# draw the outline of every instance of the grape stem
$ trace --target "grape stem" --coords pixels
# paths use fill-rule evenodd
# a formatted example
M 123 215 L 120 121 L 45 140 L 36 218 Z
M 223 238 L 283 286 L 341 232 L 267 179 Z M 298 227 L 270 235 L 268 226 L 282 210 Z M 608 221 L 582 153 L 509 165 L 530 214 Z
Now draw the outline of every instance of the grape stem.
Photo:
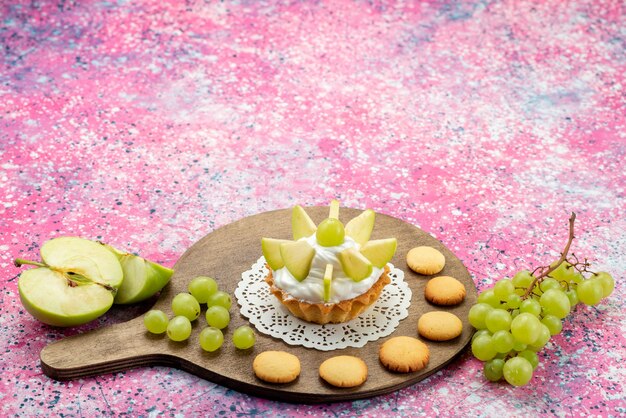
M 534 279 L 527 289 L 522 297 L 523 300 L 528 298 L 532 292 L 535 286 L 539 283 L 548 275 L 553 271 L 557 269 L 566 259 L 569 252 L 570 247 L 574 238 L 574 225 L 576 217 L 576 213 L 572 212 L 569 221 L 569 235 L 567 243 L 562 253 L 560 258 L 554 263 L 549 266 L 545 267 L 541 267 L 533 272 Z M 539 275 L 535 275 L 536 271 L 540 271 Z

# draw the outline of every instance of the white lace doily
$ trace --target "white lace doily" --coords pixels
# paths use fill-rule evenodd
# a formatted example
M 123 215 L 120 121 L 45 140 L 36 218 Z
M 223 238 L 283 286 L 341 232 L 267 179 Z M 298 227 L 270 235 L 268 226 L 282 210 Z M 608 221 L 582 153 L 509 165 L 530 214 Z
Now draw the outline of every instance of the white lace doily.
M 269 290 L 269 286 L 264 280 L 268 273 L 265 258 L 261 256 L 250 270 L 244 272 L 235 292 L 236 299 L 241 307 L 240 311 L 256 328 L 260 332 L 282 340 L 291 345 L 299 345 L 324 351 L 354 347 L 362 347 L 367 343 L 389 335 L 395 330 L 401 320 L 407 317 L 412 294 L 410 288 L 404 280 L 404 273 L 389 263 L 391 283 L 384 287 L 379 299 L 369 308 L 358 317 L 347 323 L 318 325 L 301 320 L 290 313 Z

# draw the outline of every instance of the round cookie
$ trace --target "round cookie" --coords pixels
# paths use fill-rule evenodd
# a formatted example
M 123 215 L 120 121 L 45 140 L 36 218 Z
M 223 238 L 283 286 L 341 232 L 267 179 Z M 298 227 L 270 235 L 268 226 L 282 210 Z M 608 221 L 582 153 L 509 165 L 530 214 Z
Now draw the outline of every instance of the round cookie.
M 433 311 L 423 314 L 418 321 L 418 333 L 422 336 L 430 340 L 437 341 L 446 341 L 458 337 L 462 331 L 462 322 L 457 316 L 449 312 L 443 311 Z
M 329 358 L 322 363 L 319 368 L 319 374 L 321 378 L 331 385 L 338 387 L 346 388 L 359 386 L 367 380 L 368 371 L 367 366 L 362 359 L 352 356 L 342 355 Z
M 411 249 L 407 254 L 406 261 L 407 259 L 407 264 L 411 269 L 417 273 L 425 275 L 430 275 L 439 273 L 444 268 L 445 262 L 445 258 L 443 254 L 435 248 L 427 246 L 420 246 Z
M 466 295 L 466 290 L 464 285 L 456 279 L 450 276 L 438 276 L 428 281 L 425 287 L 424 294 L 426 299 L 430 302 L 434 304 L 447 306 L 451 305 L 455 305 L 463 301 Z
M 406 336 L 394 337 L 384 342 L 379 349 L 379 358 L 382 364 L 388 369 L 395 372 L 400 372 L 404 373 L 413 372 L 423 369 L 427 364 L 429 360 L 429 349 L 423 342 L 415 338 Z
M 299 376 L 301 369 L 300 362 L 297 356 L 291 354 L 283 351 L 266 351 L 257 355 L 253 362 L 253 369 L 256 376 L 263 381 L 270 383 L 288 383 L 293 381 Z

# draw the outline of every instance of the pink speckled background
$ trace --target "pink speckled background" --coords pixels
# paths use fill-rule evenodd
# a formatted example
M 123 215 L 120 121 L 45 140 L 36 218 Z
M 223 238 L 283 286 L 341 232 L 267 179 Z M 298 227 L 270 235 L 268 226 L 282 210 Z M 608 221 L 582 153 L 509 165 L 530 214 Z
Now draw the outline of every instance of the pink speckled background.
M 540 415 L 625 415 L 626 253 L 626 98 L 626 10 L 622 0 L 393 2 L 345 0 L 308 2 L 120 1 L 4 1 L 0 7 L 0 256 L 2 290 L 0 310 L 0 415 L 129 416 L 221 415 L 225 416 L 360 415 L 364 416 L 415 415 L 527 416 Z M 216 228 L 252 214 L 293 205 L 323 205 L 337 197 L 347 206 L 372 209 L 410 222 L 435 235 L 464 261 L 480 290 L 519 269 L 549 263 L 563 247 L 570 211 L 578 213 L 574 251 L 613 273 L 618 283 L 614 295 L 595 308 L 580 307 L 564 322 L 564 332 L 549 343 L 531 385 L 521 388 L 484 381 L 480 362 L 466 354 L 427 380 L 389 395 L 353 402 L 316 406 L 283 404 L 245 395 L 174 369 L 155 367 L 59 383 L 42 375 L 38 357 L 43 346 L 62 337 L 131 318 L 147 308 L 115 309 L 94 323 L 75 329 L 57 329 L 40 324 L 22 309 L 17 292 L 18 269 L 11 264 L 14 257 L 36 257 L 40 243 L 58 235 L 76 235 L 103 240 L 171 266 L 191 244 Z

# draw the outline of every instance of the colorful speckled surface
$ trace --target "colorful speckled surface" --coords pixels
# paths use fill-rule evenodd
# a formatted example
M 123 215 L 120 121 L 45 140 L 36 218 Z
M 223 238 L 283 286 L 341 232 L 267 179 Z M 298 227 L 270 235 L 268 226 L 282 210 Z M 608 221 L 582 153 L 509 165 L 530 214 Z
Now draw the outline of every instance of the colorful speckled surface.
M 6 1 L 0 7 L 0 260 L 2 288 L 0 310 L 0 415 L 113 416 L 181 416 L 197 414 L 228 416 L 359 415 L 532 416 L 539 414 L 617 416 L 625 414 L 626 255 L 626 97 L 626 9 L 622 0 L 389 2 L 336 0 L 311 2 L 123 1 Z M 519 389 L 483 380 L 480 362 L 466 354 L 427 380 L 392 394 L 355 402 L 313 406 L 284 404 L 248 396 L 173 369 L 153 367 L 67 382 L 55 382 L 41 373 L 38 352 L 51 341 L 138 316 L 147 306 L 113 310 L 94 323 L 74 329 L 57 329 L 40 324 L 22 309 L 17 290 L 19 270 L 12 265 L 13 257 L 37 257 L 39 245 L 53 236 L 75 235 L 104 240 L 170 266 L 193 243 L 216 228 L 254 213 L 292 206 L 324 204 L 337 197 L 347 206 L 374 209 L 422 227 L 451 248 L 466 264 L 480 290 L 522 268 L 547 264 L 559 255 L 567 234 L 567 218 L 572 210 L 578 214 L 574 251 L 614 274 L 618 284 L 612 297 L 596 307 L 580 307 L 564 322 L 564 331 L 543 350 L 531 385 Z

